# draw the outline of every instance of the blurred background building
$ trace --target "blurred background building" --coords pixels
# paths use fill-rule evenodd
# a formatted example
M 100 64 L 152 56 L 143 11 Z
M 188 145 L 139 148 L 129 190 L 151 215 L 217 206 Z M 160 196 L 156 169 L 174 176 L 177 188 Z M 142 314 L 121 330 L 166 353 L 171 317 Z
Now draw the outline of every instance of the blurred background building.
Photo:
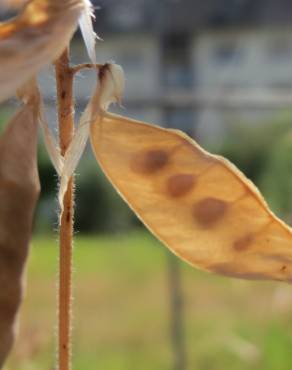
M 138 1 L 130 0 L 118 1 L 109 0 L 94 2 L 101 9 L 97 11 L 96 27 L 97 31 L 105 41 L 98 44 L 97 49 L 99 61 L 113 60 L 123 66 L 127 79 L 125 101 L 124 105 L 133 116 L 165 125 L 181 128 L 191 134 L 197 129 L 209 135 L 209 128 L 222 131 L 225 122 L 235 118 L 252 122 L 265 119 L 264 113 L 275 113 L 274 108 L 283 109 L 284 102 L 271 104 L 263 98 L 280 94 L 286 97 L 292 85 L 291 60 L 292 56 L 292 40 L 291 35 L 292 3 L 286 0 L 277 1 L 241 0 L 200 1 L 186 0 Z
M 97 8 L 95 25 L 97 32 L 104 41 L 97 44 L 98 62 L 114 61 L 123 66 L 126 74 L 126 87 L 124 105 L 131 116 L 144 120 L 182 129 L 193 135 L 197 132 L 208 136 L 224 129 L 225 123 L 235 119 L 253 122 L 261 121 L 276 110 L 286 108 L 292 101 L 292 97 L 289 90 L 292 85 L 291 60 L 292 56 L 292 40 L 291 35 L 292 5 L 290 1 L 212 0 L 201 1 L 185 0 L 163 0 L 158 2 L 150 0 L 94 1 Z M 92 83 L 92 76 L 84 74 L 76 90 L 78 100 L 82 105 L 87 99 Z M 73 52 L 76 63 L 86 59 L 82 46 L 77 42 Z M 44 83 L 45 89 L 48 100 L 53 96 L 51 89 L 45 88 L 53 84 Z

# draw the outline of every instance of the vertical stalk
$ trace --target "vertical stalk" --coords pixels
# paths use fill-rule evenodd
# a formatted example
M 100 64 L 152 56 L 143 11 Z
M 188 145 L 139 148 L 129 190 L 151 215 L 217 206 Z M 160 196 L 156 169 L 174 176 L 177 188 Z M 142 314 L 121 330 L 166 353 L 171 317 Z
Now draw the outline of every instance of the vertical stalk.
M 173 366 L 173 370 L 186 370 L 187 366 L 186 350 L 185 345 L 185 339 L 183 314 L 183 296 L 181 280 L 181 272 L 179 262 L 176 256 L 171 253 L 167 252 L 168 262 L 169 287 L 170 297 L 170 315 L 171 337 L 173 351 L 174 361 Z
M 59 288 L 58 343 L 58 354 L 59 370 L 71 370 L 71 311 L 72 289 L 72 245 L 73 241 L 74 193 L 74 179 L 71 177 L 64 199 L 64 209 L 60 223 L 59 237 L 60 249 L 59 272 Z M 74 131 L 74 109 L 73 86 L 73 81 L 74 75 L 70 66 L 69 55 L 69 51 L 67 48 L 55 64 L 55 69 L 57 89 L 58 113 L 59 131 L 61 154 L 64 155 L 72 139 Z

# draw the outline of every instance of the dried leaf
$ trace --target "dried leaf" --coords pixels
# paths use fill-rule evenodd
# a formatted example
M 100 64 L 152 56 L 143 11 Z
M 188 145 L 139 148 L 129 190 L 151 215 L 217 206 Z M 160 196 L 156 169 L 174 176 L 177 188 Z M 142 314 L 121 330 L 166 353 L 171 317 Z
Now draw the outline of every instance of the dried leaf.
M 62 215 L 63 209 L 63 199 L 65 194 L 67 190 L 69 181 L 75 170 L 84 151 L 86 144 L 88 140 L 90 127 L 91 117 L 91 103 L 86 108 L 82 116 L 78 127 L 67 151 L 64 158 L 63 167 L 61 172 L 60 181 L 59 193 L 58 197 L 61 210 L 60 215 Z
M 20 15 L 8 22 L 0 24 L 0 102 L 14 95 L 17 89 L 21 86 L 38 72 L 42 66 L 47 64 L 56 59 L 68 44 L 77 26 L 79 17 L 84 7 L 83 0 L 66 0 L 62 1 L 56 0 L 35 0 L 28 3 L 24 8 Z
M 52 163 L 59 176 L 62 172 L 63 166 L 63 158 L 61 154 L 59 146 L 56 141 L 50 130 L 49 125 L 46 118 L 44 107 L 44 103 L 35 78 L 34 78 L 17 90 L 17 97 L 24 102 L 28 103 L 33 100 L 34 108 L 37 113 L 38 111 L 38 119 L 42 127 L 44 135 L 44 140 L 46 148 Z
M 97 36 L 95 32 L 93 27 L 92 20 L 93 19 L 95 18 L 91 1 L 89 0 L 84 0 L 84 6 L 85 8 L 80 18 L 79 23 L 82 34 L 87 50 L 90 59 L 93 64 L 96 64 L 96 54 L 95 47 Z
M 55 138 L 51 132 L 47 121 L 43 107 L 43 103 L 41 101 L 40 108 L 40 122 L 43 129 L 44 137 L 44 142 L 50 159 L 58 175 L 61 176 L 61 175 L 63 168 L 64 163 L 64 159 L 61 154 L 61 152 L 59 146 L 56 141 Z
M 99 79 L 100 85 L 98 99 L 96 99 L 96 104 L 100 109 L 107 110 L 112 103 L 117 103 L 121 104 L 121 101 L 125 86 L 125 78 L 123 70 L 119 65 L 112 63 L 106 63 L 100 68 L 99 73 Z
M 23 272 L 27 256 L 31 233 L 33 215 L 40 188 L 38 179 L 36 154 L 38 125 L 37 118 L 37 113 L 32 104 L 25 104 L 8 125 L 0 140 L 0 287 L 0 369 L 5 359 L 12 346 L 15 333 L 15 322 L 17 314 L 23 295 Z

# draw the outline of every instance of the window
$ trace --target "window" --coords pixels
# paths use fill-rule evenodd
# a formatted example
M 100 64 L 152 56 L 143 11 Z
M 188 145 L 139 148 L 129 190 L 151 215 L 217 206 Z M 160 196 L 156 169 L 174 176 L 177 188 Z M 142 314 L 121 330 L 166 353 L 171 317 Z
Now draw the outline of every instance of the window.
M 183 131 L 189 135 L 192 136 L 194 135 L 195 121 L 195 112 L 193 108 L 183 107 L 185 108 L 169 108 L 165 110 L 165 122 L 164 126 L 169 128 L 178 129 Z
M 285 37 L 281 37 L 277 38 L 274 38 L 270 40 L 269 39 L 267 54 L 268 58 L 269 58 L 276 61 L 289 61 L 290 63 L 292 56 L 292 44 L 291 40 Z
M 116 62 L 122 66 L 127 71 L 140 71 L 142 72 L 144 65 L 144 61 L 143 54 L 139 53 L 139 50 L 127 49 L 129 50 L 125 50 L 122 54 L 117 55 L 116 60 Z
M 212 57 L 216 64 L 221 64 L 223 65 L 232 62 L 238 58 L 241 58 L 242 50 L 235 41 L 228 41 L 226 42 L 220 42 L 217 46 L 216 44 L 212 53 Z
M 119 29 L 121 28 L 125 30 L 135 28 L 139 26 L 143 23 L 143 12 L 141 7 L 135 2 L 131 2 L 129 7 L 119 3 L 111 5 L 108 18 L 110 25 L 115 29 Z
M 183 34 L 171 34 L 164 37 L 162 48 L 163 52 L 162 59 L 162 78 L 164 86 L 168 88 L 176 87 L 183 88 L 187 88 L 193 86 L 193 77 L 191 61 L 191 46 L 190 39 L 189 35 Z

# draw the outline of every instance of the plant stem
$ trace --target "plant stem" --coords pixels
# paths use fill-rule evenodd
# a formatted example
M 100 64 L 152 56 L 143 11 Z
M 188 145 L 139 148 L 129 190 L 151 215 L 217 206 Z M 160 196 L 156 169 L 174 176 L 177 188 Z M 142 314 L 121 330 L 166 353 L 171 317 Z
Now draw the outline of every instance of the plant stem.
M 171 334 L 172 346 L 173 350 L 174 358 L 173 370 L 185 370 L 187 367 L 187 363 L 185 343 L 183 302 L 183 297 L 180 266 L 177 257 L 167 251 L 168 261 L 168 274 L 170 297 L 170 314 Z
M 71 177 L 64 199 L 64 209 L 60 223 L 59 238 L 60 242 L 59 279 L 59 295 L 58 354 L 59 370 L 71 370 L 71 312 L 72 290 L 72 256 L 73 242 L 74 192 L 74 179 Z M 56 62 L 55 67 L 57 90 L 58 112 L 59 130 L 61 154 L 64 155 L 72 139 L 74 131 L 74 111 L 73 82 L 74 74 L 70 66 L 69 57 L 69 51 L 67 48 Z

